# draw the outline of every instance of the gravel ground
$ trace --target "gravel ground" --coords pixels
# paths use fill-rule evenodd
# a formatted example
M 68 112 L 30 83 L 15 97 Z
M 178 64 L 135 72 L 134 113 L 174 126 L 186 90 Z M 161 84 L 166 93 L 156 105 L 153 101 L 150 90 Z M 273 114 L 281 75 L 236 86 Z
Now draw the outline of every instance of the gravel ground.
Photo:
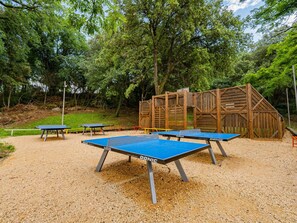
M 174 163 L 166 165 L 154 164 L 154 174 L 158 203 L 154 206 L 151 201 L 146 165 L 144 161 L 132 158 L 132 163 L 127 162 L 127 156 L 116 153 L 109 153 L 101 173 L 94 172 L 102 151 L 102 149 L 83 144 L 80 140 L 89 139 L 91 135 L 67 134 L 65 140 L 58 139 L 51 135 L 45 143 L 37 136 L 27 136 L 7 138 L 3 140 L 15 146 L 16 150 L 12 155 L 0 162 L 0 222 L 139 222 L 297 222 L 297 148 L 292 148 L 290 134 L 286 133 L 282 141 L 262 141 L 238 138 L 231 141 L 222 143 L 228 155 L 228 158 L 222 157 L 215 143 L 213 146 L 219 165 L 212 165 L 207 151 L 194 154 L 181 160 L 190 182 L 182 182 Z M 134 131 L 107 132 L 106 136 L 142 134 Z M 95 135 L 91 138 L 104 136 Z

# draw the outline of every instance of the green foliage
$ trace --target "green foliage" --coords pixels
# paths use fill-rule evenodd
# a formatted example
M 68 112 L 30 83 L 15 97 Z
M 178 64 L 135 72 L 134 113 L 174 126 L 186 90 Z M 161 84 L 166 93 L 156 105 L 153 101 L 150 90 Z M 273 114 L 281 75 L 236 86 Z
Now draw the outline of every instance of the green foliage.
M 12 145 L 11 145 L 4 143 L 0 143 L 0 158 L 3 158 L 7 156 L 11 153 L 15 151 L 15 147 Z
M 124 97 L 130 101 L 136 96 L 144 98 L 152 94 L 154 88 L 156 93 L 161 93 L 166 90 L 172 91 L 184 87 L 189 87 L 193 90 L 209 89 L 211 78 L 221 76 L 229 72 L 232 66 L 232 62 L 240 48 L 244 43 L 245 37 L 242 30 L 243 23 L 230 12 L 223 7 L 221 1 L 212 2 L 199 0 L 189 2 L 184 0 L 164 1 L 137 1 L 123 0 L 116 5 L 124 17 L 118 25 L 118 29 L 105 30 L 92 40 L 92 47 L 86 60 L 88 86 L 103 96 L 119 106 L 125 102 Z
M 0 138 L 6 137 L 10 135 L 9 132 L 4 130 L 5 129 L 0 128 Z
M 39 0 L 35 1 L 3 1 L 1 5 L 0 26 L 0 52 L 2 52 L 0 58 L 0 94 L 2 97 L 3 105 L 8 107 L 12 104 L 19 103 L 22 98 L 26 95 L 28 101 L 32 100 L 32 96 L 36 95 L 36 90 L 48 92 L 55 95 L 61 87 L 64 80 L 68 81 L 70 85 L 77 89 L 84 88 L 84 77 L 74 63 L 73 57 L 80 56 L 86 51 L 87 47 L 85 37 L 80 33 L 78 29 L 70 25 L 68 18 L 73 10 L 77 10 L 79 6 L 70 4 L 66 7 L 65 2 L 53 0 L 48 1 Z M 73 74 L 74 69 L 77 73 Z
M 293 16 L 293 21 L 297 22 L 296 21 L 297 0 L 286 0 L 282 1 L 276 0 L 264 0 L 265 4 L 258 9 L 254 10 L 254 21 L 256 25 L 261 24 L 263 29 L 269 29 L 274 28 L 279 26 L 283 26 L 288 22 L 288 18 L 289 16 Z
M 291 30 L 283 41 L 272 45 L 268 47 L 267 53 L 268 55 L 275 54 L 274 58 L 269 66 L 263 66 L 255 73 L 247 74 L 244 79 L 245 82 L 249 82 L 259 90 L 263 95 L 276 103 L 279 101 L 280 97 L 284 97 L 284 88 L 293 88 L 292 81 L 292 66 L 297 64 L 297 30 Z

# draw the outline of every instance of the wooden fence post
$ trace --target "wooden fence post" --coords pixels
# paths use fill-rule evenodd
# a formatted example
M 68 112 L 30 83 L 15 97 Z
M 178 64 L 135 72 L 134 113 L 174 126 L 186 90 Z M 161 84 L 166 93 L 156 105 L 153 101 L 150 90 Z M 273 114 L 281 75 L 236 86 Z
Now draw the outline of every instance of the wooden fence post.
M 142 101 L 139 101 L 139 125 L 137 126 L 142 126 L 141 123 L 141 111 L 142 113 L 141 107 Z
M 278 138 L 281 139 L 282 139 L 283 135 L 283 128 L 282 124 L 281 117 L 278 117 Z
M 196 109 L 197 105 L 197 93 L 193 93 L 193 121 L 194 129 L 198 128 L 197 127 L 197 113 Z
M 168 102 L 168 92 L 165 92 L 165 128 L 168 129 L 169 127 L 169 110 L 168 105 L 169 107 Z
M 246 86 L 246 90 L 247 104 L 247 111 L 248 129 L 249 136 L 252 140 L 254 138 L 253 123 L 253 118 L 252 101 L 252 90 L 251 85 L 249 82 Z
M 152 128 L 156 127 L 155 126 L 155 98 L 153 95 L 152 97 L 151 111 L 152 113 Z
M 216 98 L 217 114 L 217 132 L 220 133 L 221 133 L 222 126 L 221 125 L 221 104 L 220 89 L 216 89 Z
M 184 129 L 187 129 L 187 91 L 183 91 L 183 95 L 184 99 L 183 107 L 184 111 L 183 109 L 184 119 Z

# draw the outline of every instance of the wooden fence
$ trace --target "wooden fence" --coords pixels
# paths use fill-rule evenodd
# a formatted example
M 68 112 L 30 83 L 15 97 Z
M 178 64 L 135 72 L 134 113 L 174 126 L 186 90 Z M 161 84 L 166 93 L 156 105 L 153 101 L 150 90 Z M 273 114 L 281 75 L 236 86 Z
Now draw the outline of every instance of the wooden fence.
M 140 101 L 139 104 L 139 126 L 144 127 L 142 128 L 147 128 L 151 127 L 151 109 L 152 111 L 151 104 L 151 100 L 148 100 L 144 101 Z
M 143 127 L 148 127 L 172 129 L 187 129 L 187 108 L 193 108 L 193 122 L 194 128 L 199 128 L 204 131 L 231 133 L 240 133 L 241 137 L 254 138 L 282 138 L 284 133 L 284 122 L 282 117 L 274 107 L 256 90 L 249 84 L 245 86 L 236 87 L 191 93 L 186 91 L 176 92 L 168 92 L 161 95 L 153 96 L 152 100 L 140 102 L 139 115 L 139 125 Z
M 248 83 L 246 86 L 218 89 L 205 92 L 200 92 L 194 93 L 194 127 L 199 128 L 204 131 L 210 131 L 230 133 L 237 133 L 241 134 L 241 137 L 254 138 L 282 138 L 284 133 L 284 123 L 283 118 L 273 106 L 255 89 Z

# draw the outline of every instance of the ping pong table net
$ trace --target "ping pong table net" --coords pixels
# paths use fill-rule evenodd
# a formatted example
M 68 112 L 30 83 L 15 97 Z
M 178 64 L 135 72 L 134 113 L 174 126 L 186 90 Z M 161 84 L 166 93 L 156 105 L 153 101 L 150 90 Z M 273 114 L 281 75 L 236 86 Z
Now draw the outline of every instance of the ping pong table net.
M 192 129 L 188 130 L 180 130 L 178 134 L 178 136 L 182 136 L 196 134 L 194 133 L 199 133 L 202 131 L 199 129 Z
M 107 146 L 108 147 L 114 147 L 122 145 L 137 143 L 142 142 L 152 141 L 160 138 L 158 137 L 160 136 L 153 134 L 152 135 L 138 136 L 132 136 L 116 137 L 108 139 Z

